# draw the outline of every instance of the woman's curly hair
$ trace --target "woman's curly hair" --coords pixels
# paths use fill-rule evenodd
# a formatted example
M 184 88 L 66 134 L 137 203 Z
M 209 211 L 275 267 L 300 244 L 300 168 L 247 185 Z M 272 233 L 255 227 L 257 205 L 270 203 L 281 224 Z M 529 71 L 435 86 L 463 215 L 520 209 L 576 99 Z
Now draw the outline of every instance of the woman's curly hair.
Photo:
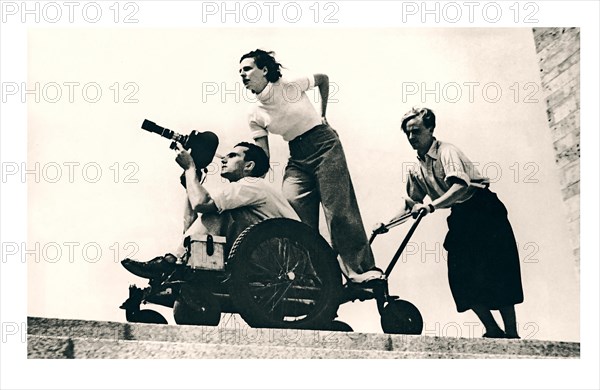
M 240 62 L 247 58 L 253 58 L 258 69 L 262 69 L 267 68 L 266 79 L 270 82 L 275 82 L 280 79 L 282 75 L 280 71 L 282 65 L 276 61 L 274 57 L 275 53 L 271 51 L 269 52 L 259 49 L 255 50 L 245 54 L 241 57 Z

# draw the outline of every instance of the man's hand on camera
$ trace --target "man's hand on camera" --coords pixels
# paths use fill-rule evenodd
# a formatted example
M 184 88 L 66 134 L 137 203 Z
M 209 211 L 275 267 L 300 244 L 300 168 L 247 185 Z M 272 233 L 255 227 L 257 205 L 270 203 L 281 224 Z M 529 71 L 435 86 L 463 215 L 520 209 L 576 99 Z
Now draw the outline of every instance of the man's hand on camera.
M 188 151 L 184 149 L 182 145 L 180 143 L 176 143 L 178 154 L 176 158 L 176 162 L 185 170 L 191 169 L 195 169 L 195 164 L 191 155 Z

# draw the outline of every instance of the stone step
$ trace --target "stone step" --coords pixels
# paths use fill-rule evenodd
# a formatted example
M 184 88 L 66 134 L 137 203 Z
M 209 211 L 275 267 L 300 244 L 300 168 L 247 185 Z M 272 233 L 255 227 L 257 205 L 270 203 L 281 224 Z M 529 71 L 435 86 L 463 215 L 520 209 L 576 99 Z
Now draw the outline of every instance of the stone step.
M 474 359 L 539 358 L 539 356 L 513 355 L 484 353 L 440 352 L 422 352 L 395 350 L 390 351 L 376 350 L 359 350 L 316 348 L 289 346 L 233 345 L 155 341 L 90 339 L 59 337 L 33 336 L 28 336 L 28 358 L 37 359 L 45 358 L 54 359 L 129 359 L 133 358 L 150 359 L 199 359 L 203 358 L 216 359 L 371 359 Z
M 528 340 L 516 340 L 396 335 L 307 330 L 277 329 L 261 329 L 245 327 L 217 327 L 141 324 L 30 317 L 28 321 L 28 354 L 29 358 L 57 357 L 93 358 L 125 358 L 129 357 L 144 358 L 203 358 L 421 358 L 578 358 L 580 354 L 580 343 Z

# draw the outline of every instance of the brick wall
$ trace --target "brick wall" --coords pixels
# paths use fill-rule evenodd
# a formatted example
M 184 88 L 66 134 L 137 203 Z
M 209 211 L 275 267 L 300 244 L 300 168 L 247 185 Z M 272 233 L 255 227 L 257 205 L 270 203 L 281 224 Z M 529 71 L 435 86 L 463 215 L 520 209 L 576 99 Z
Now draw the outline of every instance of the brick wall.
M 576 270 L 579 276 L 579 260 L 580 236 L 579 232 L 580 216 L 580 113 L 580 28 L 534 28 L 533 32 L 536 49 L 538 56 L 543 95 L 547 105 L 547 116 L 555 153 L 555 160 L 560 173 L 560 181 L 563 201 L 565 205 L 570 238 Z

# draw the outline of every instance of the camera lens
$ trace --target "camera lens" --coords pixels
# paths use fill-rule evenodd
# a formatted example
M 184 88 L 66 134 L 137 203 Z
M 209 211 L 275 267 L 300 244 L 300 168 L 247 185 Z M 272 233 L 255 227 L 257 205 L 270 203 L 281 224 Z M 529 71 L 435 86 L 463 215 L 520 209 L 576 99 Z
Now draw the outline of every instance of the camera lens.
M 146 119 L 145 119 L 141 127 L 143 129 L 160 135 L 168 139 L 173 139 L 174 132 L 166 128 L 159 126 L 155 123 Z

